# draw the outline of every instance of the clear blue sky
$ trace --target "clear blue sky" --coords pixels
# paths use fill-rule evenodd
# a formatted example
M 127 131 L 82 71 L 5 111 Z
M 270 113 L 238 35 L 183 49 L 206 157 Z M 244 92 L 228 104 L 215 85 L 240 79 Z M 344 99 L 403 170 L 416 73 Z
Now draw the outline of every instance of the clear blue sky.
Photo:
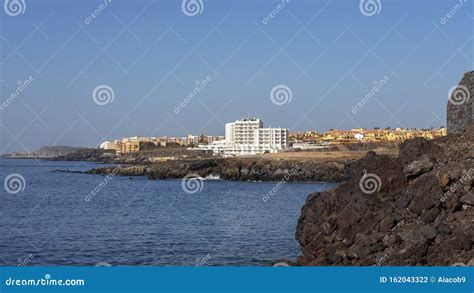
M 438 127 L 445 124 L 445 109 L 449 89 L 458 83 L 463 73 L 474 68 L 473 27 L 474 1 L 470 0 L 458 7 L 447 21 L 440 21 L 460 0 L 380 0 L 378 15 L 366 16 L 361 13 L 359 1 L 337 0 L 329 1 L 289 0 L 270 21 L 262 21 L 282 1 L 216 0 L 202 0 L 202 13 L 189 17 L 182 11 L 182 1 L 160 0 L 113 0 L 91 21 L 85 21 L 104 1 L 25 0 L 24 14 L 9 16 L 1 10 L 1 99 L 3 104 L 15 90 L 18 80 L 25 81 L 30 75 L 34 80 L 0 112 L 0 152 L 37 148 L 44 145 L 97 146 L 101 141 L 133 135 L 154 136 L 183 136 L 189 133 L 223 134 L 225 122 L 251 115 L 261 117 L 268 126 L 289 127 L 290 131 L 384 127 Z M 104 83 L 114 90 L 114 102 L 101 106 L 96 104 L 92 97 L 93 90 Z M 270 98 L 270 92 L 275 85 L 284 85 L 292 90 L 291 102 L 276 106 Z M 211 81 L 176 114 L 174 110 L 194 89 L 197 81 L 209 77 Z M 374 82 L 385 78 L 389 81 L 354 114 L 352 109 L 371 91 Z

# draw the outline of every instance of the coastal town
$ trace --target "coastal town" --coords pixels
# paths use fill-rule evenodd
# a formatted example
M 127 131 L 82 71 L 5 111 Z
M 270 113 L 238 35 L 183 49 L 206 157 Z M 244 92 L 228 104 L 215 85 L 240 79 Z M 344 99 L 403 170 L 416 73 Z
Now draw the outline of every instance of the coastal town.
M 1 79 L 0 116 L 0 219 L 0 293 L 14 291 L 153 292 L 265 292 L 438 293 L 474 293 L 474 0 L 293 0 L 215 1 L 207 0 L 139 1 L 123 0 L 63 1 L 3 0 L 0 40 Z
M 134 136 L 101 143 L 99 149 L 115 150 L 117 154 L 125 154 L 133 152 L 144 151 L 162 147 L 185 147 L 191 150 L 204 150 L 212 152 L 214 155 L 229 156 L 249 155 L 280 152 L 292 149 L 317 149 L 336 144 L 372 143 L 385 142 L 395 142 L 400 143 L 410 139 L 420 137 L 430 140 L 447 135 L 446 128 L 417 129 L 399 128 L 379 128 L 369 129 L 359 128 L 347 130 L 332 129 L 326 132 L 319 132 L 314 130 L 302 132 L 291 132 L 286 128 L 266 128 L 260 118 L 248 117 L 225 124 L 225 136 L 218 135 L 216 136 L 203 134 L 197 135 L 190 134 L 185 137 L 170 137 L 166 136 L 156 137 Z
M 263 119 L 252 117 L 246 117 L 232 122 L 226 123 L 224 127 L 224 135 L 209 135 L 203 134 L 197 135 L 189 134 L 183 137 L 179 136 L 163 136 L 157 137 L 139 136 L 127 137 L 103 142 L 95 148 L 119 156 L 132 153 L 159 150 L 173 150 L 181 149 L 188 152 L 197 151 L 203 151 L 211 155 L 225 157 L 265 154 L 300 151 L 323 150 L 332 147 L 384 143 L 391 143 L 398 144 L 414 138 L 422 138 L 430 140 L 446 136 L 448 131 L 445 127 L 424 129 L 408 128 L 378 128 L 370 129 L 358 128 L 347 130 L 331 129 L 325 132 L 313 130 L 298 132 L 291 132 L 286 128 L 280 128 L 264 127 Z M 46 146 L 36 151 L 23 151 L 13 152 L 5 155 L 11 157 L 47 157 L 60 155 L 86 148 L 80 147 L 54 146 L 50 147 Z

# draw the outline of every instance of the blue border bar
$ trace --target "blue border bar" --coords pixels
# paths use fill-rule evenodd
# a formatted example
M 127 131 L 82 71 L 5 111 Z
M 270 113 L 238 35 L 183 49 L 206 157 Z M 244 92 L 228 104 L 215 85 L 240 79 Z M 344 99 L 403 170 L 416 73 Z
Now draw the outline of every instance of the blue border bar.
M 0 292 L 57 292 L 61 291 L 82 292 L 273 292 L 342 292 L 346 293 L 361 292 L 453 292 L 474 293 L 474 267 L 0 267 Z M 58 281 L 75 280 L 84 280 L 84 286 L 55 286 L 53 280 Z M 43 285 L 33 286 L 19 286 L 25 280 L 44 280 Z

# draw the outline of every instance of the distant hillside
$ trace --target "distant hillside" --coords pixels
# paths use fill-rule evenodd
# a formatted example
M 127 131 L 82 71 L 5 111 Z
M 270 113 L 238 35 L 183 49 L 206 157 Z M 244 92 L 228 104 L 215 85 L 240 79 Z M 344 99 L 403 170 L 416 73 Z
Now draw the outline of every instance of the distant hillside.
M 75 152 L 79 150 L 86 149 L 82 147 L 62 146 L 44 146 L 39 149 L 33 152 L 32 153 L 33 156 L 38 157 L 51 157 L 62 156 Z
M 5 154 L 4 156 L 13 158 L 16 157 L 35 157 L 48 158 L 60 156 L 64 156 L 77 151 L 87 149 L 87 148 L 80 147 L 64 146 L 44 146 L 39 149 L 35 151 L 29 153 L 27 152 L 13 152 L 9 154 Z
M 59 161 L 82 161 L 99 162 L 103 162 L 108 159 L 115 157 L 115 150 L 108 150 L 89 148 L 82 148 L 64 155 L 58 155 L 47 159 Z

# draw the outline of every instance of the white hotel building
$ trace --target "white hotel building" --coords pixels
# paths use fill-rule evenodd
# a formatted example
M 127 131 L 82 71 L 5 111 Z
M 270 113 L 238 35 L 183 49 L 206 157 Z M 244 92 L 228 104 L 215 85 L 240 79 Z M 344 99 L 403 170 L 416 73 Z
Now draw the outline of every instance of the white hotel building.
M 262 120 L 255 118 L 245 118 L 233 122 L 225 124 L 225 140 L 214 142 L 210 144 L 205 144 L 199 145 L 198 149 L 208 150 L 212 150 L 215 155 L 231 156 L 248 155 L 252 155 L 266 153 L 272 153 L 289 148 L 288 147 L 288 129 L 284 128 L 264 128 Z

